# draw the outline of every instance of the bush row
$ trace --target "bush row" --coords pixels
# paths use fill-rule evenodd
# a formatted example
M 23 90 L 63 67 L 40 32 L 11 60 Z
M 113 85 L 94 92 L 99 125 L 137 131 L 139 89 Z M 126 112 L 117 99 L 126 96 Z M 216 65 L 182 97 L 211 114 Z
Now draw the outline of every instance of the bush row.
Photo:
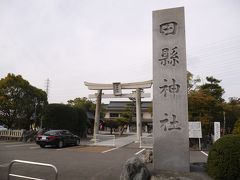
M 43 127 L 47 129 L 65 129 L 69 130 L 74 133 L 81 136 L 84 136 L 86 132 L 87 122 L 87 116 L 85 111 L 79 108 L 76 108 L 68 105 L 60 104 L 48 104 L 46 108 L 43 118 Z

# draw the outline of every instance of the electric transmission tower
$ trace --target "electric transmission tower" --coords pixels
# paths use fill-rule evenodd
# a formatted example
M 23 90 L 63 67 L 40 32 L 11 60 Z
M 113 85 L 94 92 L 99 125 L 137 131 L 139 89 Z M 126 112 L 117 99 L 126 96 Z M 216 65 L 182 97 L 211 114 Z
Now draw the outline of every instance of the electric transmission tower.
M 49 93 L 49 86 L 50 80 L 48 78 L 46 81 L 46 87 L 45 91 L 47 95 L 47 99 L 48 101 Z

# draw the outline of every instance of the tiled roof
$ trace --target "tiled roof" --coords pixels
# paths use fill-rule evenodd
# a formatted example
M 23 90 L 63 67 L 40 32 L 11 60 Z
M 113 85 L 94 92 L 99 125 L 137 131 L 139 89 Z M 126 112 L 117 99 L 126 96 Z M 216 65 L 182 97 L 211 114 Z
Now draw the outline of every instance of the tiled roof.
M 109 101 L 111 102 L 107 105 L 106 110 L 124 110 L 128 107 L 131 106 L 129 107 L 134 106 L 135 108 L 135 103 L 134 105 L 132 101 Z M 141 104 L 141 108 L 146 110 L 150 108 L 152 106 L 152 102 L 150 101 L 142 101 Z

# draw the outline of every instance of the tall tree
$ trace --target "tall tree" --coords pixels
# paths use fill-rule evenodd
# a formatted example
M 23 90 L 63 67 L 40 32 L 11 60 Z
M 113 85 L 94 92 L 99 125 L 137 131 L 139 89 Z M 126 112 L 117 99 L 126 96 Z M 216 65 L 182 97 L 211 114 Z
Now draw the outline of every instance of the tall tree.
M 217 99 L 220 102 L 224 102 L 224 99 L 222 97 L 225 91 L 224 90 L 224 89 L 218 84 L 222 81 L 214 78 L 215 77 L 209 76 L 211 77 L 206 77 L 207 83 L 204 84 L 200 86 L 200 90 L 201 90 L 205 93 L 210 95 Z
M 135 98 L 133 101 L 131 98 L 131 102 L 127 103 L 126 108 L 125 106 L 125 110 L 121 115 L 122 117 L 128 120 L 128 125 L 129 125 L 133 122 L 133 118 L 136 118 L 136 103 Z
M 229 97 L 229 101 L 228 103 L 224 103 L 223 110 L 224 108 L 225 116 L 225 132 L 227 133 L 231 133 L 233 131 L 234 125 L 237 120 L 240 120 L 240 98 L 235 97 L 231 97 L 230 99 Z
M 40 124 L 40 119 L 43 112 L 44 107 L 47 103 L 47 97 L 46 93 L 42 90 L 30 85 L 28 81 L 23 79 L 20 75 L 15 76 L 14 74 L 8 74 L 7 77 L 1 79 L 0 82 L 0 122 L 6 124 L 9 128 L 20 129 L 28 129 L 32 127 L 32 124 L 36 126 Z
M 95 112 L 96 104 L 92 101 L 88 99 L 85 97 L 81 98 L 79 97 L 72 100 L 68 100 L 68 105 L 72 106 L 73 107 L 81 108 L 82 109 L 86 112 L 96 113 Z M 105 115 L 105 106 L 102 102 L 100 112 L 100 116 L 102 119 Z
M 198 83 L 202 82 L 201 81 L 201 79 L 199 77 L 195 78 L 194 77 L 192 73 L 188 71 L 187 74 L 187 90 L 189 94 L 190 92 L 196 90 L 198 87 Z
M 192 121 L 200 121 L 202 122 L 203 130 L 203 134 L 204 136 L 208 136 L 212 134 L 213 122 L 216 121 L 220 121 L 223 128 L 224 117 L 223 119 L 224 109 L 224 101 L 222 97 L 224 90 L 219 84 L 221 81 L 216 79 L 212 77 L 206 77 L 207 83 L 201 85 L 197 85 L 196 88 L 189 91 L 188 98 L 189 120 Z
M 78 97 L 78 98 L 73 99 L 75 100 L 68 100 L 68 104 L 74 107 L 77 107 L 82 109 L 86 111 L 94 112 L 95 110 L 95 104 L 90 100 L 85 97 L 82 98 Z

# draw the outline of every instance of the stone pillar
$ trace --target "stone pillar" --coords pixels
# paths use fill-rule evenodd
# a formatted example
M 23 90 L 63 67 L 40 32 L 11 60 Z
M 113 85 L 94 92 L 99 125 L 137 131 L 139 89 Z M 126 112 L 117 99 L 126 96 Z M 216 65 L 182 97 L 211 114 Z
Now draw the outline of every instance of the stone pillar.
M 213 142 L 215 142 L 219 139 L 221 134 L 220 131 L 220 122 L 214 122 L 214 137 Z
M 142 128 L 141 113 L 141 89 L 139 88 L 137 89 L 136 90 L 136 119 L 137 135 L 137 141 L 140 141 L 140 138 L 142 134 Z
M 148 133 L 148 127 L 149 126 L 145 125 L 145 133 Z
M 153 12 L 153 137 L 154 141 L 153 152 L 153 161 L 155 169 L 176 171 L 181 172 L 189 172 L 190 169 L 189 141 L 188 113 L 187 90 L 186 52 L 185 41 L 185 32 L 184 11 L 184 7 L 168 9 Z
M 102 90 L 98 90 L 96 102 L 95 117 L 94 126 L 94 130 L 93 139 L 96 139 L 96 134 L 98 134 L 99 129 L 100 113 L 101 102 L 102 94 Z
M 128 124 L 127 128 L 126 133 L 130 133 L 130 128 Z

